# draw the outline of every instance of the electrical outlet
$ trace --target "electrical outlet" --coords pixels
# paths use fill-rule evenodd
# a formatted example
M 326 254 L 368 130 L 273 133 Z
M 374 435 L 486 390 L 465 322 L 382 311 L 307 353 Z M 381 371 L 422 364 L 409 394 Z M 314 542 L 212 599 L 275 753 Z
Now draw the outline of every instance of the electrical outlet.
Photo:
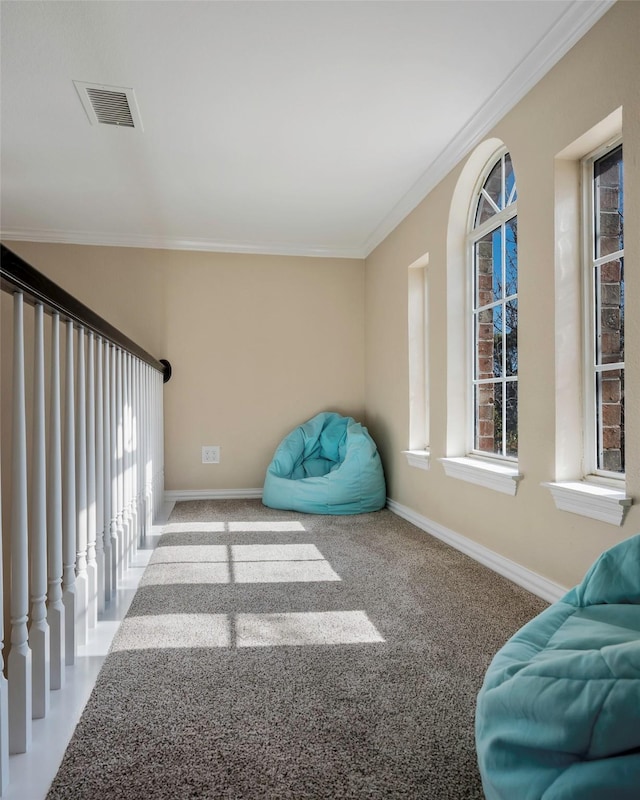
M 220 446 L 202 446 L 202 464 L 216 464 L 220 463 Z

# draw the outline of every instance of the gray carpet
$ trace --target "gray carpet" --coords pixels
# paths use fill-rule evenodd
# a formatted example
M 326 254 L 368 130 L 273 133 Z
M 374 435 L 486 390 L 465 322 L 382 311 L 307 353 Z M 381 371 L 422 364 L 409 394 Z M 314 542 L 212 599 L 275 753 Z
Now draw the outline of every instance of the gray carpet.
M 265 509 L 259 501 L 188 501 L 177 504 L 109 653 L 49 793 L 48 800 L 180 800 L 194 797 L 275 800 L 310 798 L 425 798 L 429 800 L 473 800 L 483 798 L 475 757 L 473 729 L 475 698 L 491 656 L 514 632 L 547 604 L 387 511 L 351 517 L 310 516 Z

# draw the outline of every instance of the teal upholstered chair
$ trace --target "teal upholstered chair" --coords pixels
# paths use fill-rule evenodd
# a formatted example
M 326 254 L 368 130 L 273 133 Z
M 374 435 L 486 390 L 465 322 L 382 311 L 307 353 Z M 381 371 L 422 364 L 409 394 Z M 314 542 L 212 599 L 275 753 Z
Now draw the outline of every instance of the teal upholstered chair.
M 478 697 L 476 713 L 476 739 L 478 759 L 487 800 L 634 800 L 640 799 L 640 534 L 621 543 L 602 554 L 580 584 L 517 632 L 493 659 Z
M 263 492 L 263 504 L 273 508 L 320 514 L 355 514 L 380 510 L 386 503 L 386 489 L 383 469 L 376 446 L 367 429 L 350 417 L 345 417 L 333 412 L 322 412 L 295 429 L 280 443 L 267 470 Z

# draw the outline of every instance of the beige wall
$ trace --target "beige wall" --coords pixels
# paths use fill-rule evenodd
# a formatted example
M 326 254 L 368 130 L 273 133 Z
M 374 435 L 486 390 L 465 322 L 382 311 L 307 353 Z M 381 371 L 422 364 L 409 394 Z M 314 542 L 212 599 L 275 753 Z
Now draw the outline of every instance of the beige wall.
M 448 363 L 447 352 L 455 337 L 448 336 L 447 302 L 458 302 L 446 280 L 456 252 L 462 248 L 459 233 L 452 229 L 453 241 L 447 242 L 453 200 L 459 201 L 458 180 L 469 203 L 465 162 L 458 165 L 366 260 L 366 409 L 369 428 L 378 443 L 387 471 L 389 497 L 426 517 L 564 586 L 577 582 L 597 554 L 618 541 L 640 531 L 640 237 L 638 225 L 628 223 L 640 219 L 640 124 L 639 57 L 640 3 L 618 3 L 522 101 L 485 138 L 504 142 L 512 154 L 518 187 L 520 287 L 520 351 L 519 468 L 524 475 L 515 498 L 446 476 L 438 459 L 450 454 L 458 423 L 453 404 L 460 391 L 456 363 Z M 556 411 L 555 241 L 554 206 L 556 155 L 622 105 L 625 165 L 627 368 L 626 372 L 628 491 L 636 501 L 621 528 L 556 509 L 548 489 L 540 483 L 556 479 Z M 408 447 L 407 267 L 428 252 L 431 468 L 428 472 L 409 467 L 401 451 Z
M 294 427 L 322 410 L 332 410 L 362 418 L 364 406 L 364 266 L 362 261 L 197 254 L 173 254 L 175 267 L 164 271 L 168 299 L 166 314 L 166 356 L 173 365 L 173 376 L 165 390 L 166 487 L 174 489 L 221 489 L 262 487 L 266 468 L 280 439 Z M 223 447 L 220 466 L 202 466 L 200 448 L 205 443 Z
M 174 375 L 165 388 L 165 488 L 171 490 L 218 490 L 262 487 L 265 469 L 279 441 L 290 429 L 320 411 L 330 409 L 362 418 L 364 406 L 364 262 L 357 260 L 234 255 L 188 252 L 7 242 L 7 246 L 158 358 L 168 358 Z M 3 314 L 3 377 L 10 385 L 10 314 Z M 221 445 L 222 456 L 220 465 L 201 464 L 201 445 Z M 3 293 L 3 312 L 10 307 L 8 296 Z M 3 443 L 8 432 L 6 413 L 4 417 Z

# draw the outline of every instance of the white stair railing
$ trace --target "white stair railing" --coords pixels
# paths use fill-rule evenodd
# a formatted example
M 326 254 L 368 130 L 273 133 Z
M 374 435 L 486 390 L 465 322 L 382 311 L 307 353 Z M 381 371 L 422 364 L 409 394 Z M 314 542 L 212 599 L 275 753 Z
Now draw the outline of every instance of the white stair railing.
M 93 331 L 89 331 L 87 335 L 87 380 L 86 403 L 86 453 L 87 475 L 87 567 L 88 587 L 87 610 L 87 625 L 89 629 L 96 628 L 98 616 L 98 602 L 97 598 L 98 582 L 96 552 L 96 529 L 97 525 L 96 506 L 96 428 L 95 423 L 96 415 L 95 378 L 95 339 Z
M 119 348 L 116 353 L 116 375 L 115 379 L 116 401 L 116 433 L 117 437 L 115 450 L 117 478 L 117 527 L 115 549 L 116 556 L 117 582 L 122 582 L 124 567 L 124 556 L 127 531 L 126 520 L 125 487 L 124 431 L 124 353 Z
M 24 342 L 24 306 L 22 293 L 17 291 L 14 295 L 13 318 L 13 355 L 12 458 L 11 533 L 11 570 L 10 599 L 11 643 L 8 658 L 9 703 L 9 737 L 10 753 L 25 753 L 31 744 L 32 726 L 32 704 L 31 651 L 28 645 L 28 572 L 27 461 Z
M 43 304 L 35 304 L 34 359 L 31 495 L 30 542 L 31 610 L 28 642 L 32 652 L 32 715 L 34 719 L 45 718 L 49 708 L 50 670 L 50 645 L 46 603 L 47 587 L 46 492 L 45 403 L 44 313 Z
M 104 516 L 104 403 L 103 380 L 103 341 L 97 337 L 95 355 L 95 393 L 94 397 L 95 407 L 95 449 L 94 457 L 95 469 L 95 503 L 94 526 L 96 570 L 96 620 L 104 612 L 107 599 L 105 581 L 104 538 L 105 523 Z
M 78 330 L 77 372 L 76 387 L 76 437 L 75 441 L 76 453 L 75 473 L 76 477 L 76 548 L 75 561 L 76 583 L 76 612 L 75 625 L 78 645 L 86 645 L 88 634 L 88 613 L 89 591 L 87 567 L 87 519 L 88 515 L 87 498 L 87 448 L 86 425 L 86 375 L 85 352 L 85 330 L 81 326 Z
M 72 319 L 65 322 L 66 332 L 66 341 L 64 417 L 63 486 L 63 565 L 62 590 L 65 613 L 65 664 L 69 666 L 75 664 L 77 647 L 76 624 L 76 576 L 75 572 L 76 538 L 75 422 L 74 385 L 74 328 Z
M 112 417 L 110 401 L 111 395 L 111 374 L 112 348 L 108 342 L 103 341 L 103 388 L 102 393 L 103 423 L 103 519 L 104 539 L 103 543 L 104 553 L 104 587 L 105 605 L 111 602 L 113 588 L 112 579 L 112 559 L 111 536 L 112 502 L 112 446 L 111 421 Z
M 2 546 L 3 542 L 2 531 L 2 510 L 0 501 L 0 795 L 4 794 L 9 784 L 9 719 L 8 696 L 8 682 L 4 674 L 4 661 L 3 657 L 4 639 L 4 601 L 3 561 Z
M 1 290 L 12 295 L 13 341 L 3 343 L 3 363 L 11 364 L 11 443 L 9 475 L 1 475 L 5 530 L 0 530 L 0 797 L 10 785 L 11 753 L 20 754 L 30 749 L 34 721 L 48 716 L 51 693 L 73 680 L 73 667 L 116 596 L 119 584 L 162 505 L 164 488 L 162 386 L 171 374 L 168 362 L 159 362 L 7 249 L 2 245 Z M 11 624 L 5 679 L 2 655 L 5 607 Z M 33 360 L 25 359 L 25 340 L 33 341 Z M 9 564 L 3 584 L 2 560 Z M 34 313 L 24 314 L 27 303 Z
M 62 526 L 62 473 L 60 377 L 60 315 L 53 312 L 51 332 L 51 360 L 48 471 L 47 510 L 47 556 L 48 590 L 47 618 L 49 625 L 50 659 L 50 690 L 62 689 L 65 682 L 65 611 L 62 590 L 63 559 Z

